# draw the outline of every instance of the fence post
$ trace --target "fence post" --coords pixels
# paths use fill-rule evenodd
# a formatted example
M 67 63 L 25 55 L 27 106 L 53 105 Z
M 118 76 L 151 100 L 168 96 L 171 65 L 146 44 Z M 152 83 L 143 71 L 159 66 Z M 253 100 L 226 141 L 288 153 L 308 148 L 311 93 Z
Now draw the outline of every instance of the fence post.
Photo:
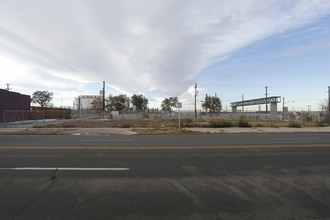
M 43 110 L 43 127 L 45 124 L 45 110 Z

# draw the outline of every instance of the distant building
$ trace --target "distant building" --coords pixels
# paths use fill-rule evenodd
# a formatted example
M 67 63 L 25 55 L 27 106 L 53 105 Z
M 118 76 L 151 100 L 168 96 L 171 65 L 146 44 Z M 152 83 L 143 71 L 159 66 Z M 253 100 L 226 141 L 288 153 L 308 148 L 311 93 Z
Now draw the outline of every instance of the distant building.
M 2 89 L 0 89 L 0 123 L 4 123 L 23 120 L 28 120 L 30 115 L 30 96 L 21 94 L 20 93 L 12 92 Z
M 96 99 L 101 97 L 102 99 L 102 89 L 100 92 L 100 95 L 82 95 L 75 98 L 73 105 L 74 110 L 91 110 L 92 108 L 92 102 Z

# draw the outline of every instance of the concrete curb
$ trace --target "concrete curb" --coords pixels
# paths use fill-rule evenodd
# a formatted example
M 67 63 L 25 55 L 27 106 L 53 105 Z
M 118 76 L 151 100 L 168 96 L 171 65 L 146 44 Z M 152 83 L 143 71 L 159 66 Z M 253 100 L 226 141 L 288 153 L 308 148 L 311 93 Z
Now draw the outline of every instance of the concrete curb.
M 277 128 L 269 127 L 258 127 L 254 128 L 185 128 L 185 129 L 193 131 L 195 131 L 203 133 L 227 133 L 231 134 L 240 133 L 330 133 L 330 127 L 315 127 L 295 128 L 281 127 Z

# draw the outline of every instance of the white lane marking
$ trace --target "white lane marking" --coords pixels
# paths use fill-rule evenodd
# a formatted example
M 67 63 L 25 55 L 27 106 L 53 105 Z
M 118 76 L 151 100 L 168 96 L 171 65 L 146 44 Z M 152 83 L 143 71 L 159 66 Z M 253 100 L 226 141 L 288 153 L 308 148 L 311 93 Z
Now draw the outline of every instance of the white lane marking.
M 131 169 L 127 168 L 79 168 L 61 167 L 17 167 L 13 168 L 0 168 L 0 170 L 55 170 L 72 171 L 127 171 Z
M 320 138 L 273 138 L 273 140 L 318 140 L 322 138 Z
M 135 140 L 81 140 L 79 141 L 88 142 L 131 142 Z

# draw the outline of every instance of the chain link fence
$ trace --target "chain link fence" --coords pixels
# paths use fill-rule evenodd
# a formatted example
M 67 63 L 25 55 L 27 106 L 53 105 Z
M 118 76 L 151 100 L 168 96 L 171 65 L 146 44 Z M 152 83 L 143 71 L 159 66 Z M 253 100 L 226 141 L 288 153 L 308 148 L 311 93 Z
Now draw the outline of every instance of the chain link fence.
M 32 122 L 42 120 L 65 121 L 69 119 L 103 119 L 107 120 L 116 119 L 125 119 L 129 120 L 138 119 L 178 119 L 179 115 L 178 111 L 165 112 L 163 111 L 148 111 L 144 112 L 134 111 L 105 111 L 105 112 L 98 110 L 65 110 L 63 109 L 59 110 L 53 109 L 55 110 L 0 110 L 0 123 L 2 124 L 20 122 Z M 327 112 L 307 112 L 291 113 L 284 115 L 281 113 L 273 115 L 255 112 L 235 112 L 237 113 L 230 112 L 212 113 L 200 111 L 197 112 L 197 117 L 195 118 L 195 111 L 180 111 L 180 118 L 184 121 L 185 119 L 194 120 L 194 122 L 199 122 L 199 126 L 209 119 L 231 120 L 233 124 L 238 126 L 240 118 L 244 117 L 248 121 L 257 123 L 259 121 L 269 121 L 271 126 L 273 121 L 285 121 L 288 125 L 292 124 L 296 124 L 300 126 L 306 126 L 310 121 L 318 122 L 319 124 L 325 121 L 327 117 Z

